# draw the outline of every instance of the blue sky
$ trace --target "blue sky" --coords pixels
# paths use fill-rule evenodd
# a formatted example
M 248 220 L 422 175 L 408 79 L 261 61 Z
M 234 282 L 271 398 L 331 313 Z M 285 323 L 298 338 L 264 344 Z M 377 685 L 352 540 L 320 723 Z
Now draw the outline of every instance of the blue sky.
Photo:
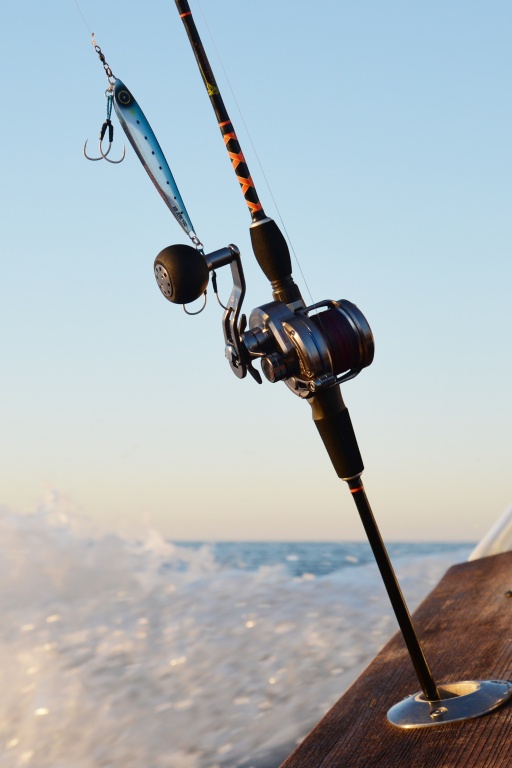
M 290 0 L 253 4 L 222 0 L 202 7 L 242 114 L 241 120 L 197 3 L 191 6 L 266 212 L 278 220 L 273 194 L 314 300 L 348 298 L 368 317 L 376 339 L 375 363 L 343 388 L 366 465 L 364 481 L 383 534 L 389 539 L 478 539 L 512 501 L 510 380 L 511 198 L 510 3 L 504 1 L 356 2 L 297 3 Z M 313 425 L 309 408 L 283 386 L 236 379 L 224 359 L 220 308 L 211 298 L 204 313 L 191 318 L 162 298 L 153 279 L 153 259 L 164 246 L 186 240 L 128 146 L 124 164 L 88 163 L 81 154 L 86 137 L 93 148 L 105 113 L 106 79 L 74 1 L 11 5 L 3 10 L 2 207 L 0 297 L 3 373 L 1 378 L 0 505 L 18 513 L 33 511 L 49 491 L 57 488 L 75 512 L 110 530 L 136 531 L 150 524 L 175 539 L 358 539 L 364 535 L 346 487 L 336 478 Z M 169 0 L 149 0 L 145 3 L 81 0 L 80 8 L 112 68 L 135 94 L 161 143 L 197 231 L 208 251 L 235 242 L 242 251 L 248 288 L 245 311 L 270 300 L 270 290 L 251 253 L 248 227 L 250 222 L 175 5 Z M 230 295 L 228 271 L 218 274 L 221 293 Z M 124 137 L 117 123 L 113 156 L 120 150 Z M 298 267 L 295 276 L 307 296 Z

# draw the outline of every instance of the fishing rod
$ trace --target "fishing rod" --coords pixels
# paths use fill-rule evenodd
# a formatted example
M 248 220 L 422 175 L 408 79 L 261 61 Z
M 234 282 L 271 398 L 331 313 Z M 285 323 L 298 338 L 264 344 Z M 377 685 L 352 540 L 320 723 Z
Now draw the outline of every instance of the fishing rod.
M 347 300 L 326 300 L 306 307 L 292 276 L 291 260 L 286 242 L 276 223 L 265 215 L 264 211 L 195 24 L 188 0 L 175 0 L 244 198 L 251 215 L 250 235 L 255 258 L 271 284 L 274 301 L 257 308 L 250 315 L 248 329 L 239 326 L 238 346 L 244 359 L 260 358 L 262 372 L 270 382 L 284 381 L 295 394 L 309 402 L 315 424 L 338 476 L 348 484 L 375 558 L 422 690 L 389 710 L 388 718 L 394 725 L 405 728 L 419 727 L 475 717 L 496 707 L 512 695 L 512 685 L 507 681 L 477 681 L 467 696 L 468 685 L 459 686 L 463 693 L 457 694 L 457 684 L 444 689 L 436 684 L 423 650 L 367 497 L 361 477 L 364 467 L 349 413 L 343 401 L 340 384 L 356 376 L 373 362 L 374 340 L 369 324 L 359 309 Z
M 212 105 L 230 159 L 251 217 L 250 234 L 254 255 L 271 285 L 273 301 L 253 309 L 248 321 L 241 311 L 245 293 L 245 282 L 240 250 L 233 244 L 208 254 L 196 236 L 177 187 L 156 139 L 139 106 L 124 84 L 113 76 L 99 48 L 95 46 L 108 76 L 107 103 L 110 98 L 124 131 L 156 188 L 194 245 L 173 245 L 163 249 L 155 259 L 154 268 L 156 281 L 164 297 L 171 302 L 185 305 L 205 294 L 210 275 L 216 293 L 215 269 L 230 265 L 234 285 L 223 316 L 223 328 L 228 362 L 236 376 L 243 379 L 248 373 L 261 385 L 261 376 L 253 364 L 259 358 L 262 372 L 271 383 L 283 381 L 293 393 L 310 404 L 314 422 L 338 477 L 346 482 L 356 505 L 422 690 L 389 709 L 388 718 L 395 726 L 406 728 L 428 726 L 478 716 L 495 708 L 512 695 L 512 684 L 507 681 L 476 681 L 471 693 L 467 694 L 468 682 L 438 687 L 433 677 L 368 500 L 362 481 L 363 463 L 348 410 L 342 398 L 340 385 L 356 376 L 374 360 L 374 341 L 372 331 L 362 312 L 348 300 L 324 300 L 307 307 L 292 276 L 291 259 L 286 241 L 276 223 L 265 214 L 200 38 L 187 0 L 175 0 Z M 109 106 L 99 142 L 100 158 L 112 162 L 108 156 L 112 145 Z M 108 128 L 110 145 L 104 152 L 102 142 Z M 458 685 L 464 693 L 454 692 Z
M 249 330 L 241 335 L 241 341 L 250 355 L 259 356 L 263 373 L 270 382 L 284 381 L 295 394 L 308 401 L 312 409 L 313 419 L 339 477 L 347 482 L 359 512 L 425 696 L 430 701 L 439 700 L 440 696 L 416 632 L 363 487 L 361 477 L 364 467 L 349 413 L 342 399 L 340 384 L 355 376 L 373 361 L 374 351 L 373 335 L 366 319 L 357 307 L 346 300 L 325 300 L 306 307 L 292 276 L 291 260 L 286 242 L 275 222 L 266 216 L 194 21 L 188 0 L 175 0 L 235 172 L 252 219 L 250 231 L 253 250 L 258 263 L 271 283 L 274 301 L 252 311 L 249 321 Z

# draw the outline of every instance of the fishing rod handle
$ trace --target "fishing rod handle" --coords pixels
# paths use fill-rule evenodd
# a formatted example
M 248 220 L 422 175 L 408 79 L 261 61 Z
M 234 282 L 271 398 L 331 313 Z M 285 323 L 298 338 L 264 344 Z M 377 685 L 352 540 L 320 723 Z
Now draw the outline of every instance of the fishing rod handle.
M 281 231 L 273 219 L 266 217 L 262 220 L 254 222 L 250 227 L 251 244 L 257 261 L 264 274 L 271 283 L 274 300 L 283 302 L 288 305 L 296 303 L 304 306 L 299 288 L 293 279 L 291 259 L 287 243 Z
M 344 403 L 339 386 L 335 386 L 318 393 L 308 401 L 312 408 L 313 419 L 327 451 L 338 477 L 346 481 L 359 476 L 365 470 L 348 410 Z

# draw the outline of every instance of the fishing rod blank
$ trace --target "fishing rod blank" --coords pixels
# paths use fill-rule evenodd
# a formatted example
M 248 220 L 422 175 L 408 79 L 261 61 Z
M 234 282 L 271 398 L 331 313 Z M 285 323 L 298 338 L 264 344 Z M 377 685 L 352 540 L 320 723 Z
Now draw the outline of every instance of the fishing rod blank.
M 192 15 L 188 0 L 176 0 L 176 4 L 184 25 L 221 132 L 230 159 L 252 219 L 250 233 L 253 250 L 260 267 L 271 283 L 274 299 L 289 304 L 304 305 L 299 289 L 292 277 L 291 259 L 287 243 L 275 221 L 266 216 L 259 198 L 252 178 L 232 123 L 222 98 Z
M 176 4 L 185 27 L 202 77 L 219 125 L 223 139 L 253 221 L 261 221 L 266 217 L 233 126 L 221 95 L 197 29 L 187 0 L 176 0 Z

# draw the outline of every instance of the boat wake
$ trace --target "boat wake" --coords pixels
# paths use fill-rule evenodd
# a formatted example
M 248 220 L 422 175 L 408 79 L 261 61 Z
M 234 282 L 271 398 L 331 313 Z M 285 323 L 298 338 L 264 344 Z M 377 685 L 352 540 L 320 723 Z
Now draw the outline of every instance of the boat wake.
M 172 545 L 154 530 L 137 542 L 116 534 L 90 536 L 79 531 L 53 502 L 31 515 L 18 515 L 3 509 L 0 514 L 2 584 L 0 650 L 3 661 L 0 731 L 4 767 L 29 766 L 40 768 L 233 768 L 237 766 L 276 766 L 346 688 L 396 628 L 375 568 L 357 554 L 359 545 L 349 545 L 338 569 L 323 575 L 297 568 L 300 555 L 285 547 L 282 564 L 268 564 L 265 553 L 272 545 L 239 545 L 238 560 L 219 555 L 219 547 Z M 410 554 L 397 558 L 397 571 L 411 607 L 424 596 L 452 562 L 464 560 L 471 547 L 455 547 L 413 559 Z M 239 553 L 260 547 L 259 562 L 248 567 Z M 301 545 L 311 559 L 315 545 Z

